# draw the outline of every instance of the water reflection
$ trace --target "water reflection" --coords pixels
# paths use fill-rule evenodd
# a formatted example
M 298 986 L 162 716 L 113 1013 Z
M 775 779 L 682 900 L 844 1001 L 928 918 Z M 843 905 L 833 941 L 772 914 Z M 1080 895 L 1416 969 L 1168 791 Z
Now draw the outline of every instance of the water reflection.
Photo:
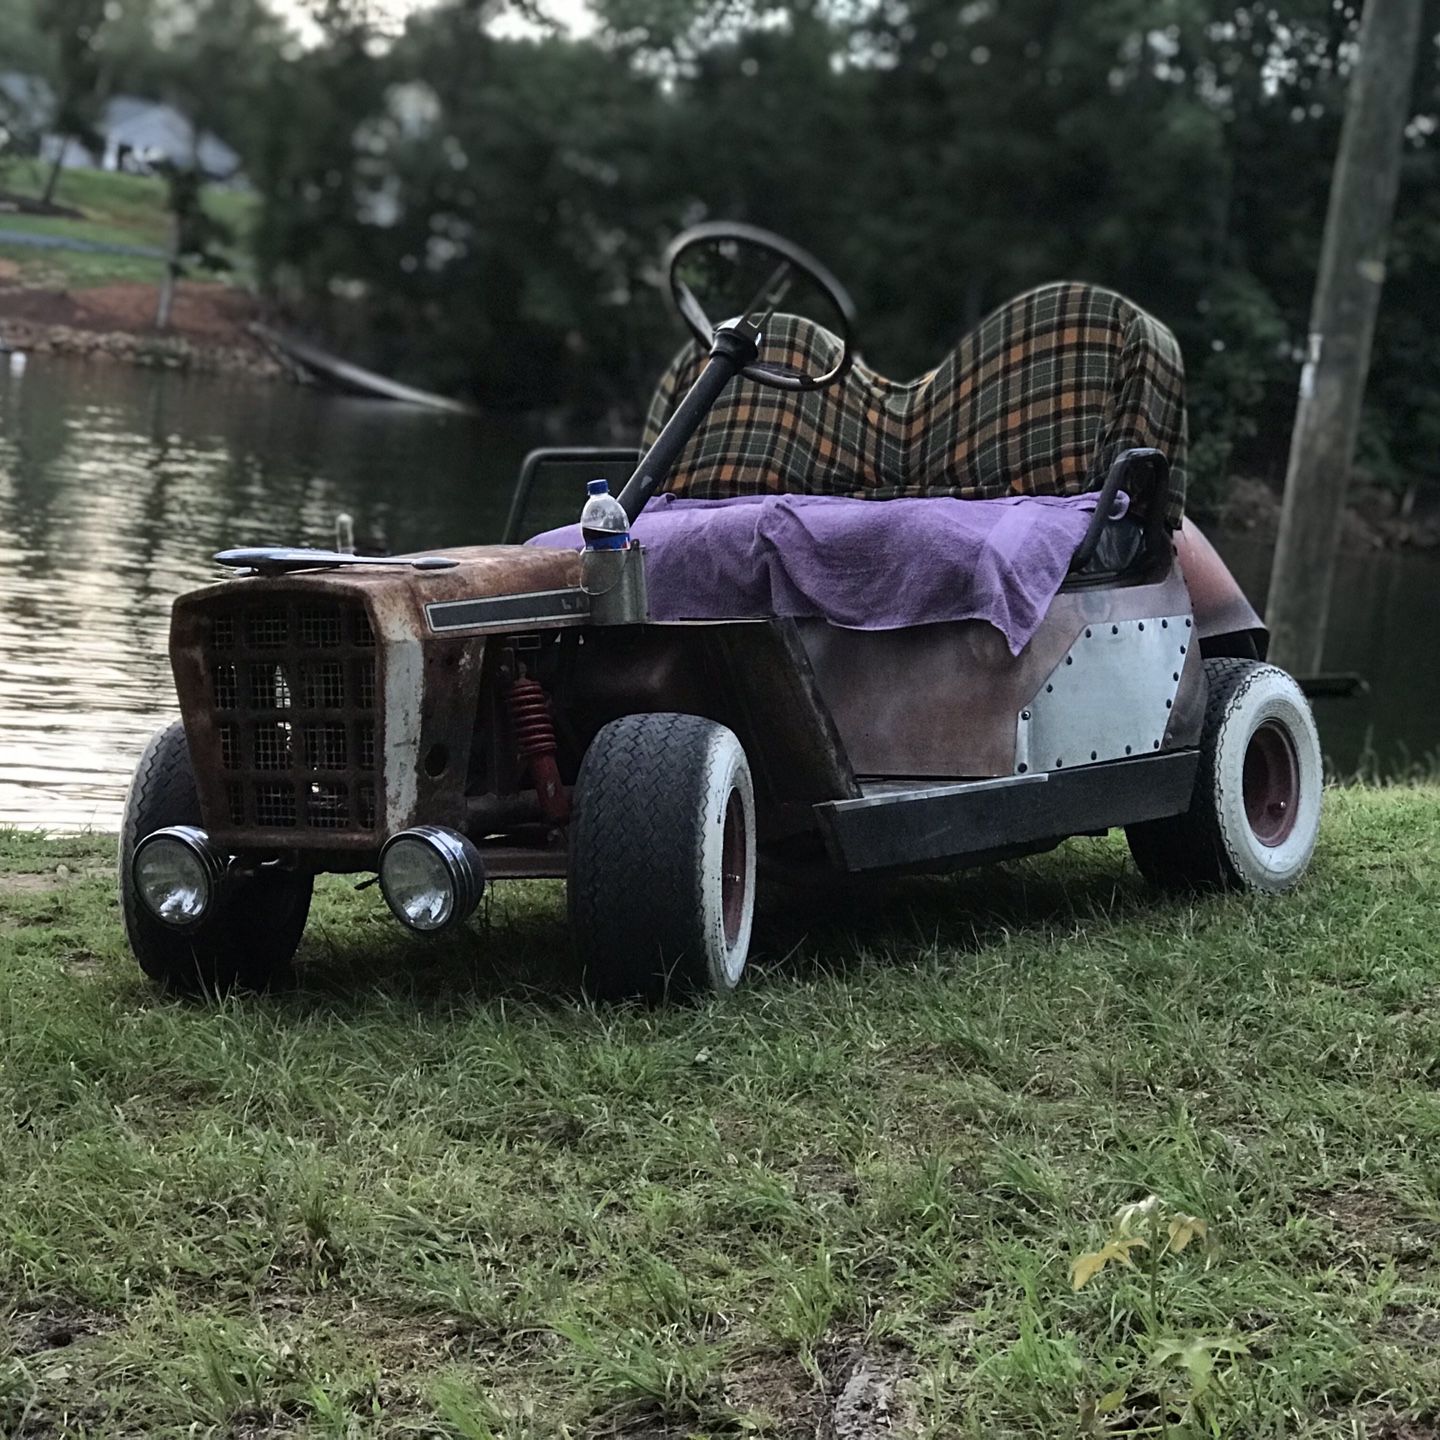
M 335 513 L 349 511 L 359 536 L 398 551 L 496 539 L 520 459 L 531 445 L 548 441 L 603 442 L 608 436 L 543 434 L 539 422 L 469 420 L 372 402 L 330 398 L 293 388 L 115 368 L 74 366 L 38 357 L 21 373 L 0 375 L 0 823 L 114 829 L 130 771 L 150 731 L 176 711 L 166 651 L 169 606 L 175 594 L 218 576 L 208 557 L 226 545 L 332 542 Z M 1377 554 L 1343 560 L 1326 668 L 1362 671 L 1376 687 L 1368 702 L 1322 702 L 1318 710 L 1327 752 L 1341 769 L 1354 769 L 1367 741 L 1391 768 L 1434 751 L 1440 739 L 1440 635 L 1431 621 L 1440 561 Z M 1269 554 L 1249 540 L 1216 538 L 1251 593 L 1265 584 Z
M 333 399 L 294 389 L 120 368 L 82 367 L 36 358 L 21 375 L 0 373 L 0 823 L 114 828 L 128 774 L 150 731 L 176 713 L 166 648 L 170 602 L 177 593 L 219 577 L 208 557 L 228 544 L 331 543 L 336 512 L 353 514 L 358 534 L 397 550 L 481 541 L 497 535 L 520 458 L 540 437 L 538 425 L 481 423 L 360 400 Z

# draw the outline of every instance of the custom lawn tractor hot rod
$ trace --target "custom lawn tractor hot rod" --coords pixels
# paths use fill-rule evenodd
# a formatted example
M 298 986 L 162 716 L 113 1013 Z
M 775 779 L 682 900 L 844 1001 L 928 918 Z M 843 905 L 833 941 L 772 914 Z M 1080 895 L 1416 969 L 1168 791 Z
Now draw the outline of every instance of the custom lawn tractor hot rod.
M 1265 661 L 1266 629 L 1202 534 L 1183 519 L 1185 424 L 1181 359 L 1171 332 L 1121 295 L 1083 284 L 1047 284 L 996 310 L 932 372 L 906 385 L 885 379 L 856 356 L 850 300 L 821 264 L 774 235 L 715 223 L 683 234 L 667 253 L 671 297 L 694 337 L 662 378 L 638 452 L 536 451 L 521 474 L 510 541 L 556 474 L 586 479 L 582 522 L 510 542 L 388 558 L 318 550 L 246 549 L 216 557 L 239 574 L 178 599 L 170 651 L 183 720 L 153 737 L 131 783 L 120 844 L 119 883 L 126 934 L 143 971 L 172 988 L 265 987 L 289 972 L 319 873 L 374 874 L 399 925 L 429 935 L 462 923 L 497 879 L 565 878 L 577 970 L 599 997 L 730 990 L 750 951 L 757 877 L 946 870 L 1044 851 L 1070 836 L 1123 827 L 1140 871 L 1158 885 L 1284 891 L 1301 880 L 1317 838 L 1323 778 L 1317 733 L 1299 685 Z

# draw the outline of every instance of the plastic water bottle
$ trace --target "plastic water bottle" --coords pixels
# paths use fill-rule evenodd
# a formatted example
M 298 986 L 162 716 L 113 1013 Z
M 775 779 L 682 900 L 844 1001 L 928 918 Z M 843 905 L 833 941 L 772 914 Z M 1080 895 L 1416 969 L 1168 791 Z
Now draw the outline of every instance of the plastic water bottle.
M 616 498 L 610 495 L 608 482 L 601 478 L 587 483 L 587 498 L 580 521 L 585 550 L 627 550 L 630 546 L 629 521 L 625 511 Z

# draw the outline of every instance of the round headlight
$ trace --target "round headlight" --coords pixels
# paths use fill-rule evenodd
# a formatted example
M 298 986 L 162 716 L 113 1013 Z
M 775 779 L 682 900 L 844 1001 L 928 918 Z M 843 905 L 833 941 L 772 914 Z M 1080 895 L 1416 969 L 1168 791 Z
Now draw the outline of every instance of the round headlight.
M 201 923 L 212 911 L 227 860 L 213 849 L 205 832 L 195 827 L 177 826 L 154 832 L 138 843 L 132 864 L 135 885 L 142 902 L 156 919 L 176 929 L 189 929 Z
M 434 826 L 422 826 L 396 834 L 383 846 L 378 874 L 383 895 L 396 917 L 409 928 L 426 933 L 439 931 L 470 916 L 481 898 L 485 883 L 483 860 L 474 844 L 459 833 Z

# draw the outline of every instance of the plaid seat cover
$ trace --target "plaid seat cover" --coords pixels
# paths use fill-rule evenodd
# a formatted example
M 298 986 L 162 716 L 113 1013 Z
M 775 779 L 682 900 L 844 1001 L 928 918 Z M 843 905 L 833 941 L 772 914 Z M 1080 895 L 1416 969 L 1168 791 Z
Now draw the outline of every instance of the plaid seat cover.
M 859 362 L 843 380 L 822 391 L 787 393 L 741 378 L 729 385 L 683 453 L 666 488 L 692 498 L 724 498 L 757 493 L 807 493 L 878 499 L 939 496 L 989 498 L 1010 494 L 1074 495 L 1099 484 L 1119 451 L 1149 445 L 1165 452 L 1173 467 L 1168 523 L 1178 526 L 1183 510 L 1187 438 L 1181 354 L 1172 331 L 1117 293 L 1092 286 L 1064 281 L 1039 287 L 1000 307 L 964 338 L 936 370 L 908 384 L 891 381 Z M 777 314 L 767 326 L 762 360 L 816 374 L 831 365 L 838 340 L 802 317 Z M 643 443 L 647 448 L 698 375 L 706 357 L 693 342 L 680 351 L 661 380 L 647 416 Z M 1145 496 L 1134 496 L 1136 514 L 1145 514 Z

